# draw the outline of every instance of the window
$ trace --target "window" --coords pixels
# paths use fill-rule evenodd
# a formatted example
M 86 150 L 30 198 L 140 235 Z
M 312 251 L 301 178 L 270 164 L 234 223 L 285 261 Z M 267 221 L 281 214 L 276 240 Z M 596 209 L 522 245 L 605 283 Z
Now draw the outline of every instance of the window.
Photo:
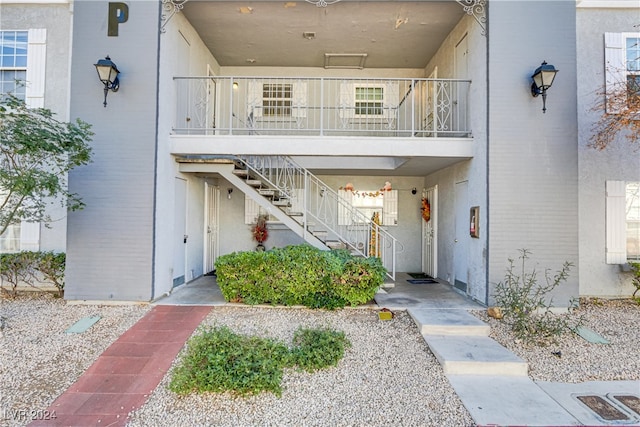
M 629 261 L 640 261 L 640 182 L 606 181 L 606 260 L 608 264 L 623 264 Z
M 291 84 L 263 84 L 263 101 L 262 105 L 263 109 L 263 116 L 269 117 L 270 116 L 291 116 L 293 85 Z
M 31 29 L 19 31 L 0 31 L 0 97 L 4 94 L 10 93 L 25 101 L 28 107 L 37 108 L 44 106 L 44 99 L 46 52 L 46 29 Z M 0 253 L 27 250 L 38 251 L 40 246 L 40 223 L 24 222 L 11 225 L 0 237 Z M 2 194 L 0 190 L 0 203 L 2 200 Z
M 628 108 L 632 104 L 637 106 L 637 97 L 640 97 L 640 33 L 605 33 L 605 55 L 607 108 L 607 112 L 614 114 Z
M 383 115 L 384 87 L 359 87 L 355 86 L 355 112 L 356 116 L 360 115 L 373 116 L 379 116 Z
M 5 94 L 10 93 L 21 99 L 25 100 L 25 85 L 27 69 L 27 55 L 28 35 L 28 31 L 0 31 L 0 94 Z
M 371 219 L 375 213 L 378 213 L 381 221 L 381 225 L 388 226 L 394 226 L 398 225 L 398 190 L 392 190 L 376 195 L 379 191 L 367 191 L 359 192 L 355 194 L 350 191 L 343 190 L 339 190 L 339 195 L 348 204 L 357 209 L 367 218 Z M 339 225 L 349 225 L 358 218 L 351 218 L 347 209 L 339 207 Z

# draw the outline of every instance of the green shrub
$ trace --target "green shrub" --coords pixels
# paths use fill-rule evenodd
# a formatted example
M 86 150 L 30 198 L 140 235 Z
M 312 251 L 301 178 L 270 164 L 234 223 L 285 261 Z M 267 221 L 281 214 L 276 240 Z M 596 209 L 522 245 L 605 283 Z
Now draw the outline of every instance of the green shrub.
M 59 297 L 63 297 L 64 291 L 64 278 L 66 262 L 66 253 L 56 253 L 52 251 L 47 252 L 40 252 L 38 258 L 36 268 L 42 275 L 44 279 L 49 281 L 58 289 Z
M 295 333 L 293 341 L 295 348 L 291 351 L 294 363 L 300 368 L 306 371 L 311 372 L 330 366 L 335 366 L 343 358 L 346 348 L 350 346 L 350 342 L 347 339 L 344 332 L 327 329 L 300 329 Z
M 43 252 L 21 251 L 22 252 L 0 254 L 0 276 L 2 279 L 2 285 L 0 289 L 4 293 L 10 296 L 15 296 L 17 292 L 17 288 L 19 284 L 23 284 L 37 288 L 37 283 L 43 283 L 42 279 L 49 282 L 57 288 L 61 297 L 63 293 L 65 262 L 66 257 L 65 253 Z
M 497 304 L 503 311 L 505 320 L 511 327 L 516 337 L 530 343 L 544 344 L 548 341 L 552 341 L 564 332 L 574 329 L 582 323 L 582 318 L 572 319 L 569 315 L 574 306 L 573 301 L 566 314 L 556 314 L 551 311 L 552 301 L 548 296 L 551 291 L 567 280 L 572 264 L 566 261 L 562 267 L 555 275 L 551 276 L 550 270 L 545 270 L 545 284 L 538 284 L 538 275 L 535 267 L 527 272 L 526 263 L 530 253 L 527 249 L 522 249 L 520 258 L 521 262 L 520 270 L 516 271 L 515 260 L 509 259 L 509 264 L 503 281 L 497 284 L 494 296 Z
M 385 270 L 378 258 L 361 258 L 352 256 L 346 251 L 323 251 L 307 245 L 298 245 L 261 252 L 239 252 L 221 256 L 216 261 L 217 281 L 223 295 L 227 301 L 255 304 L 264 303 L 286 305 L 302 305 L 313 308 L 334 308 L 362 304 L 371 300 L 384 280 Z
M 271 339 L 238 335 L 226 327 L 204 328 L 188 341 L 186 351 L 180 362 L 173 371 L 169 389 L 178 394 L 184 395 L 194 392 L 220 392 L 229 391 L 242 396 L 268 391 L 280 396 L 282 391 L 281 384 L 284 368 L 293 367 L 297 364 L 303 369 L 311 371 L 335 365 L 342 358 L 344 351 L 350 344 L 343 333 L 330 330 L 298 330 L 295 334 L 294 342 L 298 347 L 288 348 L 283 344 Z
M 2 277 L 2 287 L 0 288 L 5 295 L 14 296 L 17 294 L 17 287 L 21 282 L 33 286 L 34 284 L 34 273 L 37 262 L 38 254 L 35 252 L 23 251 L 16 253 L 10 253 L 0 254 L 0 277 Z M 5 288 L 5 283 L 9 285 Z
M 628 262 L 630 267 L 633 275 L 632 280 L 632 284 L 634 285 L 635 289 L 632 295 L 632 299 L 634 299 L 640 305 L 640 296 L 635 296 L 640 290 L 640 262 Z

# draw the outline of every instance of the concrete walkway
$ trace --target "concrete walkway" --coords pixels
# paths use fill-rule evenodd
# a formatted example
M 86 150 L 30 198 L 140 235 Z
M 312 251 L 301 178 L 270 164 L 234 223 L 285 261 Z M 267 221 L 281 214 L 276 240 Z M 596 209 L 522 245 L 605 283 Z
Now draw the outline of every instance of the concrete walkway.
M 481 426 L 640 426 L 640 381 L 589 382 L 575 384 L 553 383 L 536 383 L 528 377 L 528 366 L 524 361 L 489 337 L 489 326 L 462 309 L 441 309 L 414 308 L 407 310 L 418 326 L 427 344 L 440 363 L 451 384 L 476 423 Z M 588 406 L 580 400 L 595 402 Z M 594 411 L 588 407 L 599 409 Z

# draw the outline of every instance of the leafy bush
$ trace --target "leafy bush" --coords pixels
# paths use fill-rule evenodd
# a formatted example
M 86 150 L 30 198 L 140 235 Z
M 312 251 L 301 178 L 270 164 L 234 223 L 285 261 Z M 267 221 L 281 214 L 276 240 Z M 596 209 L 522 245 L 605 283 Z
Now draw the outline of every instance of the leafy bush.
M 542 344 L 553 339 L 564 332 L 574 329 L 582 323 L 582 319 L 571 320 L 570 310 L 574 307 L 573 301 L 566 314 L 555 314 L 551 311 L 552 301 L 548 296 L 551 291 L 567 280 L 572 264 L 566 261 L 562 267 L 555 275 L 551 276 L 549 269 L 545 270 L 545 284 L 538 285 L 538 275 L 535 268 L 528 272 L 525 265 L 530 253 L 527 249 L 520 250 L 521 271 L 517 273 L 514 259 L 508 259 L 509 264 L 503 281 L 497 284 L 494 297 L 498 306 L 502 308 L 504 319 L 511 327 L 516 336 L 526 342 Z
M 640 304 L 640 296 L 636 297 L 636 295 L 640 289 L 640 262 L 629 262 L 629 265 L 633 274 L 632 281 L 633 286 L 634 285 L 635 289 L 632 295 L 632 297 L 636 302 Z
M 174 392 L 182 395 L 194 392 L 217 392 L 230 391 L 239 395 L 257 394 L 264 391 L 270 391 L 280 397 L 282 391 L 281 384 L 284 368 L 293 367 L 297 364 L 303 369 L 311 371 L 335 365 L 342 358 L 344 351 L 350 344 L 343 333 L 330 330 L 298 330 L 295 334 L 294 342 L 298 347 L 288 348 L 283 344 L 271 339 L 238 335 L 226 327 L 203 328 L 200 333 L 189 340 L 186 351 L 180 363 L 173 371 L 169 387 Z
M 221 256 L 216 261 L 217 281 L 226 300 L 251 304 L 265 303 L 287 305 L 303 305 L 313 308 L 334 308 L 362 304 L 371 300 L 384 280 L 385 270 L 378 258 L 364 258 L 354 257 L 346 250 L 324 251 L 306 245 L 272 249 L 262 252 L 239 252 Z
M 33 286 L 34 270 L 37 263 L 37 252 L 23 251 L 16 253 L 10 253 L 0 254 L 0 276 L 2 279 L 2 287 L 0 287 L 3 293 L 11 296 L 15 296 L 17 292 L 17 288 L 20 283 L 25 283 Z M 5 289 L 5 282 L 10 286 Z
M 330 366 L 335 366 L 343 358 L 345 350 L 350 344 L 343 332 L 335 331 L 328 329 L 299 329 L 294 335 L 293 343 L 296 347 L 291 351 L 294 363 L 300 368 L 306 371 L 311 372 Z
M 37 283 L 45 283 L 41 279 L 49 282 L 57 288 L 60 296 L 63 296 L 64 284 L 64 274 L 66 257 L 65 253 L 23 251 L 16 253 L 12 253 L 0 254 L 0 275 L 3 283 L 0 289 L 3 293 L 12 296 L 16 296 L 18 285 L 22 283 L 33 287 L 37 287 Z M 7 290 L 4 285 L 5 281 L 9 285 Z

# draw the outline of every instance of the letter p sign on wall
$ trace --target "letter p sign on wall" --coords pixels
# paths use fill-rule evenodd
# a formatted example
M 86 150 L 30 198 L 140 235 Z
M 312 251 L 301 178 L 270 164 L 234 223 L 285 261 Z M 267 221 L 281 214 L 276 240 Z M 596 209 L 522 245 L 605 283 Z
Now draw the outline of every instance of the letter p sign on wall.
M 119 24 L 124 23 L 128 20 L 128 14 L 129 12 L 128 5 L 122 2 L 109 2 L 108 23 L 108 36 L 118 36 L 118 28 Z

